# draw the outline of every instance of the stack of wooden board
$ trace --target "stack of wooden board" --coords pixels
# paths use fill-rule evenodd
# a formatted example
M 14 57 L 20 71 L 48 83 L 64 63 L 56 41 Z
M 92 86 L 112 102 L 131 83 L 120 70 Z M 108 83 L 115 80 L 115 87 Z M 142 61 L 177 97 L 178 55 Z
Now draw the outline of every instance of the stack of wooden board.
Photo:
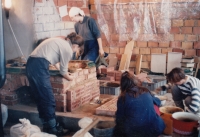
M 189 75 L 193 75 L 194 73 L 193 69 L 194 67 L 195 62 L 194 64 L 194 58 L 182 58 L 181 63 L 181 68 L 184 70 L 185 74 Z

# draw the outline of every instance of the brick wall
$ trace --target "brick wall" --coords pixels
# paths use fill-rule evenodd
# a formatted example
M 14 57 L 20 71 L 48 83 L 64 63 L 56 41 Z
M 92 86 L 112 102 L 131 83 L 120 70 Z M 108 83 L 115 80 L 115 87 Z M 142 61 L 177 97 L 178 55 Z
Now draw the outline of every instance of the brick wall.
M 150 68 L 151 58 L 151 53 L 160 53 L 165 54 L 168 52 L 182 52 L 184 56 L 199 56 L 200 54 L 199 38 L 200 30 L 200 19 L 200 7 L 198 1 L 190 2 L 186 0 L 180 3 L 176 0 L 168 6 L 166 2 L 163 8 L 159 0 L 155 3 L 151 0 L 145 1 L 148 3 L 144 3 L 140 4 L 141 0 L 136 1 L 130 0 L 122 0 L 117 3 L 113 0 L 102 0 L 98 1 L 90 0 L 91 8 L 90 12 L 91 16 L 95 18 L 99 24 L 102 31 L 104 32 L 103 37 L 103 47 L 105 51 L 111 54 L 116 54 L 119 60 L 121 59 L 121 54 L 123 54 L 125 46 L 129 40 L 136 40 L 134 48 L 132 52 L 132 56 L 130 66 L 132 68 L 134 68 L 136 64 L 136 54 L 143 54 L 142 64 L 142 68 Z M 162 9 L 167 7 L 167 11 Z M 148 12 L 148 16 L 144 15 Z M 140 21 L 137 23 L 135 19 Z M 107 25 L 109 27 L 104 27 Z

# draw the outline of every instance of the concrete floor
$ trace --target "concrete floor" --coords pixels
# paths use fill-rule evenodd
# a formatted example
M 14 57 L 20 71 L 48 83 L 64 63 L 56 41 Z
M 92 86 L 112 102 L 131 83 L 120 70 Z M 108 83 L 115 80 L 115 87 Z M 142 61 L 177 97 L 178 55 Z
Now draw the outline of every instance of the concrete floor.
M 61 112 L 56 112 L 57 119 L 63 126 L 71 131 L 66 137 L 70 137 L 73 136 L 74 133 L 80 129 L 78 125 L 78 122 L 81 118 L 86 117 L 95 118 L 93 117 L 98 117 L 100 121 L 114 121 L 114 117 L 107 116 L 103 116 L 95 115 L 95 108 L 99 107 L 101 105 L 99 104 L 89 104 L 89 103 L 72 112 L 65 112 L 67 113 Z M 30 105 L 19 104 L 12 106 L 8 106 L 9 109 L 8 112 L 9 115 L 8 118 L 6 125 L 4 129 L 5 132 L 5 136 L 3 137 L 10 137 L 9 132 L 10 127 L 18 123 L 20 118 L 25 118 L 29 119 L 32 124 L 37 126 L 42 127 L 42 125 L 38 116 L 38 114 L 35 104 Z M 164 95 L 168 98 L 165 104 L 165 106 L 174 106 L 174 104 L 170 93 L 168 93 Z M 110 98 L 108 100 L 108 101 L 114 97 L 113 95 L 101 95 L 100 99 Z M 172 137 L 190 137 L 188 136 L 183 136 L 173 133 Z M 171 137 L 171 135 L 162 135 L 159 137 Z M 90 133 L 93 134 L 93 130 L 91 130 Z

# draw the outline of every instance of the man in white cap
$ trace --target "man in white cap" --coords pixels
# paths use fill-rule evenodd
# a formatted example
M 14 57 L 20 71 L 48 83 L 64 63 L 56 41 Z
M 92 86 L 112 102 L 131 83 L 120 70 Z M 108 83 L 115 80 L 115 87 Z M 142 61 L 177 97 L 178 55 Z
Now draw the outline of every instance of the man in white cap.
M 84 45 L 84 52 L 81 58 L 84 60 L 90 60 L 95 62 L 98 56 L 105 56 L 106 52 L 105 54 L 104 51 L 102 47 L 102 43 L 101 34 L 99 29 L 98 26 L 93 18 L 86 16 L 85 15 L 84 11 L 77 7 L 72 7 L 69 12 L 69 15 L 72 20 L 72 21 L 76 22 L 75 25 L 75 29 L 76 33 L 82 36 L 85 42 Z

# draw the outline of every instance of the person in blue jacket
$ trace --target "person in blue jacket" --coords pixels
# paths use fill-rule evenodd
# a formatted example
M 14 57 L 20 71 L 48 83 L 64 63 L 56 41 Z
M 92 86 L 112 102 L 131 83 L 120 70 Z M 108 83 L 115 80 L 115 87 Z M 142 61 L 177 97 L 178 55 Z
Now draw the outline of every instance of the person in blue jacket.
M 147 88 L 143 87 L 139 85 L 139 80 L 133 75 L 127 71 L 122 74 L 120 85 L 121 91 L 121 93 L 118 99 L 117 103 L 116 120 L 115 119 L 116 125 L 113 132 L 113 137 L 157 137 L 162 134 L 165 128 L 165 126 L 164 122 L 161 118 L 156 112 L 154 108 L 154 105 L 160 106 L 161 102 L 158 98 L 152 96 Z

